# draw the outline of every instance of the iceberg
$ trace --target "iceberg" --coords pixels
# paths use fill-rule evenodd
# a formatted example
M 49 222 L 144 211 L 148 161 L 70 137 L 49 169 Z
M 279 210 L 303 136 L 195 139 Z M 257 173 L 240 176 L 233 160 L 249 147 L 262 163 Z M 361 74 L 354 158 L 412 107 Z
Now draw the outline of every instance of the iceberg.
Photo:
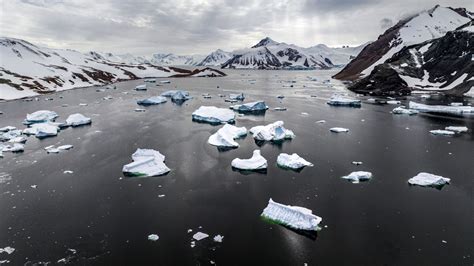
M 199 232 L 198 232 L 193 235 L 193 239 L 197 240 L 198 241 L 199 241 L 208 237 L 209 237 L 209 235 L 205 233 Z
M 38 138 L 43 138 L 55 136 L 57 135 L 59 131 L 59 127 L 55 124 L 49 123 L 36 123 L 38 124 L 34 124 L 27 128 L 22 131 L 23 134 L 28 135 L 34 135 Z
M 318 226 L 321 222 L 322 218 L 317 216 L 313 214 L 311 210 L 303 207 L 295 206 L 285 205 L 275 202 L 270 198 L 267 206 L 262 212 L 261 216 L 265 218 L 293 229 L 298 230 L 316 231 L 320 229 Z
M 349 132 L 349 129 L 340 127 L 335 127 L 328 129 L 332 132 L 337 133 L 345 133 Z
M 229 94 L 229 99 L 233 100 L 242 101 L 246 98 L 245 97 L 243 93 L 239 93 L 241 94 Z
M 186 95 L 184 96 L 189 96 L 189 93 L 185 91 L 177 90 L 168 90 L 170 91 L 166 91 L 162 93 L 161 92 L 161 96 L 166 97 L 171 97 L 179 92 L 181 94 Z
M 432 187 L 441 187 L 450 182 L 450 178 L 447 178 L 440 176 L 424 172 L 422 172 L 411 178 L 407 182 L 411 185 L 425 186 Z
M 281 167 L 296 170 L 300 169 L 306 166 L 314 166 L 313 164 L 307 161 L 298 155 L 298 154 L 294 153 L 290 155 L 286 153 L 281 153 L 277 158 L 277 165 Z
M 392 110 L 392 114 L 399 114 L 414 115 L 420 113 L 416 110 L 410 109 L 406 109 L 405 107 L 399 106 L 401 107 L 397 107 Z
M 222 243 L 224 238 L 224 236 L 217 234 L 219 235 L 214 236 L 214 239 L 213 237 L 214 242 Z
M 452 131 L 458 133 L 463 133 L 468 131 L 468 128 L 464 126 L 449 126 L 444 128 L 446 129 L 444 130 Z
M 441 135 L 450 136 L 455 134 L 455 132 L 454 131 L 446 130 L 430 130 L 430 133 L 434 135 Z
M 202 122 L 206 122 L 212 124 L 230 123 L 234 123 L 235 121 L 235 113 L 231 110 L 222 108 L 218 108 L 214 106 L 202 106 L 192 113 L 192 119 L 195 121 Z
M 184 91 L 178 90 L 171 96 L 171 100 L 174 102 L 183 102 L 187 100 L 191 99 L 188 92 Z
M 327 103 L 328 105 L 337 106 L 342 106 L 357 107 L 361 107 L 361 101 L 359 100 L 343 96 L 337 95 L 335 95 L 331 97 Z
M 409 108 L 412 109 L 418 110 L 420 112 L 429 113 L 448 114 L 461 115 L 467 113 L 474 113 L 474 107 L 472 106 L 460 106 L 432 105 L 427 105 L 410 101 L 409 104 Z
M 146 84 L 142 84 L 144 85 L 139 85 L 135 87 L 135 90 L 139 91 L 143 91 L 147 90 L 147 88 Z
M 234 139 L 242 137 L 246 135 L 248 130 L 244 127 L 239 127 L 241 128 L 228 124 L 226 124 L 221 128 L 214 134 L 209 137 L 208 142 L 209 144 L 220 147 L 229 147 L 234 148 L 239 147 L 238 143 L 234 141 Z
M 258 141 L 282 141 L 288 139 L 292 139 L 296 136 L 295 135 L 292 131 L 287 129 L 283 127 L 284 123 L 283 121 L 277 121 L 273 123 L 265 126 L 257 126 L 253 127 L 250 129 L 250 133 L 253 134 L 254 139 Z
M 156 83 L 156 79 L 150 79 L 152 78 L 148 79 L 145 79 L 144 82 L 151 83 Z
M 146 98 L 148 99 L 138 100 L 137 103 L 139 105 L 147 106 L 151 105 L 155 105 L 167 102 L 167 101 L 166 97 L 162 96 L 153 96 L 155 97 Z
M 372 174 L 371 172 L 361 171 L 355 171 L 357 172 L 353 172 L 346 176 L 341 177 L 344 179 L 350 180 L 353 183 L 358 183 L 361 181 L 366 181 L 372 178 Z
M 57 113 L 52 111 L 44 110 L 39 110 L 41 111 L 37 111 L 31 114 L 27 114 L 25 121 L 25 124 L 38 123 L 42 123 L 51 121 L 55 121 L 53 120 L 58 117 Z
M 257 102 L 245 103 L 247 104 L 236 105 L 230 106 L 230 109 L 240 112 L 261 112 L 267 110 L 268 108 L 264 101 L 255 101 Z
M 85 125 L 91 124 L 91 118 L 89 118 L 79 113 L 75 113 L 77 114 L 71 114 L 66 120 L 66 124 L 69 126 L 75 127 Z
M 260 150 L 254 150 L 253 153 L 252 157 L 249 159 L 242 159 L 238 158 L 234 159 L 231 163 L 232 167 L 237 169 L 244 170 L 251 170 L 249 171 L 256 170 L 262 170 L 267 168 L 267 160 L 260 154 Z
M 135 153 L 132 156 L 133 162 L 123 166 L 122 172 L 127 175 L 134 176 L 138 176 L 149 177 L 163 175 L 169 172 L 171 170 L 164 164 L 165 156 L 159 152 L 155 150 L 151 149 L 137 149 Z

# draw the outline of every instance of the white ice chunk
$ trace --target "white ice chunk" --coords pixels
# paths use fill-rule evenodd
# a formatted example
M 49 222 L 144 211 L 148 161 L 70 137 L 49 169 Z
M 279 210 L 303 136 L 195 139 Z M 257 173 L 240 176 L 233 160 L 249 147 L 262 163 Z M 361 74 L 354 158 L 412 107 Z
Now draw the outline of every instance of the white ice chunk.
M 404 108 L 406 107 L 401 106 L 399 107 L 397 107 L 392 110 L 392 113 L 395 114 L 400 114 L 413 115 L 418 114 L 418 112 L 417 110 L 409 109 Z
M 188 92 L 184 91 L 178 90 L 171 96 L 171 100 L 175 102 L 182 102 L 191 99 Z
M 335 127 L 328 129 L 332 132 L 337 133 L 342 133 L 349 132 L 349 129 L 340 127 Z
M 268 107 L 265 103 L 264 101 L 255 101 L 257 102 L 252 102 L 239 105 L 236 105 L 230 106 L 230 108 L 236 111 L 243 112 L 255 112 L 264 111 L 268 109 Z
M 73 148 L 73 145 L 69 145 L 70 144 L 66 145 L 62 145 L 56 148 L 59 150 L 68 150 Z
M 157 241 L 159 238 L 160 237 L 156 234 L 152 234 L 148 235 L 148 240 L 153 241 Z
M 470 113 L 474 113 L 474 107 L 472 106 L 457 106 L 435 105 L 427 105 L 414 102 L 409 102 L 409 108 L 412 109 L 418 110 L 420 112 L 432 113 L 449 114 L 459 114 Z
M 147 88 L 146 84 L 142 84 L 144 85 L 139 85 L 135 87 L 135 90 L 139 91 L 143 91 L 147 90 Z
M 455 134 L 455 132 L 454 131 L 446 130 L 430 130 L 430 133 L 434 135 L 441 135 L 450 136 Z
M 241 94 L 229 94 L 229 99 L 233 100 L 242 101 L 246 98 L 245 97 L 243 93 L 239 93 Z
M 193 235 L 193 239 L 197 240 L 198 241 L 199 241 L 208 237 L 209 237 L 209 235 L 205 233 L 199 232 L 198 232 Z
M 267 160 L 260 154 L 260 150 L 254 150 L 253 153 L 252 157 L 249 159 L 242 159 L 238 158 L 234 159 L 231 163 L 232 167 L 242 170 L 262 170 L 267 168 Z
M 41 123 L 51 121 L 58 117 L 57 113 L 52 111 L 44 110 L 39 110 L 41 111 L 37 111 L 31 114 L 27 114 L 25 122 L 28 123 Z
M 242 137 L 246 135 L 248 130 L 244 127 L 238 127 L 228 124 L 226 124 L 221 128 L 214 134 L 209 137 L 208 142 L 209 144 L 220 147 L 239 147 L 239 145 L 234 139 Z
M 219 235 L 214 236 L 213 240 L 216 242 L 221 243 L 223 242 L 224 236 L 222 236 L 218 234 Z
M 223 108 L 218 108 L 214 106 L 202 106 L 192 113 L 192 118 L 196 121 L 205 122 L 213 124 L 230 123 L 234 123 L 235 121 L 235 113 L 231 110 Z
M 80 126 L 84 125 L 91 124 L 91 118 L 85 116 L 79 113 L 75 113 L 77 114 L 71 114 L 66 120 L 66 124 L 73 127 Z
M 16 249 L 8 246 L 4 248 L 0 248 L 0 254 L 6 252 L 4 253 L 11 254 L 15 251 L 15 250 Z
M 401 103 L 401 101 L 395 100 L 389 100 L 385 103 L 393 105 L 400 105 Z
M 283 127 L 284 123 L 283 121 L 277 121 L 273 123 L 265 126 L 257 126 L 253 127 L 250 129 L 250 133 L 253 134 L 254 139 L 260 141 L 282 141 L 286 139 L 292 139 L 296 136 L 295 135 L 292 131 L 287 129 Z
M 27 138 L 23 136 L 20 136 L 13 138 L 7 141 L 10 143 L 25 143 L 27 140 Z
M 464 126 L 449 126 L 444 128 L 446 129 L 444 130 L 453 131 L 457 133 L 461 133 L 469 131 L 468 130 L 468 128 Z
M 16 129 L 16 127 L 12 126 L 7 126 L 0 128 L 0 132 L 6 132 L 11 131 Z
M 143 106 L 154 105 L 159 104 L 167 102 L 167 101 L 166 97 L 162 96 L 155 96 L 145 99 L 136 101 L 138 105 L 145 105 Z
M 364 181 L 368 180 L 372 178 L 372 174 L 371 172 L 361 171 L 355 171 L 357 172 L 353 172 L 346 176 L 341 177 L 348 180 L 349 180 L 353 183 L 359 183 L 360 181 Z
M 327 103 L 327 104 L 335 106 L 341 106 L 360 107 L 361 105 L 361 101 L 357 99 L 351 98 L 345 96 L 337 95 L 333 95 L 329 100 Z
M 0 133 L 0 141 L 8 141 L 16 138 L 21 136 L 22 132 L 21 130 L 12 130 L 4 133 Z
M 285 153 L 281 153 L 277 158 L 277 164 L 282 167 L 287 168 L 293 169 L 295 170 L 300 169 L 306 166 L 313 166 L 313 164 L 307 161 L 298 155 L 299 154 L 294 153 L 291 155 Z
M 447 178 L 440 176 L 424 172 L 420 173 L 414 177 L 410 178 L 407 182 L 412 185 L 427 186 L 437 187 L 442 186 L 449 183 L 451 178 Z
M 2 152 L 23 152 L 24 150 L 24 145 L 19 143 L 15 143 L 12 145 L 7 145 L 3 146 Z
M 59 131 L 59 127 L 54 124 L 48 123 L 38 123 L 36 124 L 32 124 L 30 127 L 23 130 L 23 134 L 31 135 L 35 135 L 38 138 L 43 138 L 55 136 L 57 135 Z
M 319 229 L 318 225 L 319 225 L 323 218 L 317 216 L 313 214 L 311 210 L 303 207 L 295 206 L 285 205 L 275 202 L 270 198 L 268 205 L 263 211 L 261 215 L 262 216 L 273 221 L 284 225 L 297 230 L 308 230 L 315 231 Z
M 171 170 L 164 164 L 165 159 L 164 155 L 157 151 L 152 149 L 137 149 L 135 153 L 132 156 L 133 162 L 123 166 L 123 173 L 134 176 L 143 176 L 147 177 L 156 176 L 162 175 L 167 173 Z

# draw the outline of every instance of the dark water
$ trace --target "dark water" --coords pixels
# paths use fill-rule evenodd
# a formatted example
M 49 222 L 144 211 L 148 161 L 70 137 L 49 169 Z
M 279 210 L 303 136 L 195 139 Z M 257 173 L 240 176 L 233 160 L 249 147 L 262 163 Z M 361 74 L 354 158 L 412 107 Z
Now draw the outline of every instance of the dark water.
M 219 265 L 377 265 L 470 265 L 474 264 L 473 189 L 474 165 L 474 120 L 469 118 L 443 117 L 429 115 L 397 116 L 388 113 L 396 106 L 363 104 L 362 108 L 331 107 L 324 102 L 335 91 L 344 91 L 343 87 L 337 84 L 332 87 L 308 80 L 306 76 L 317 76 L 321 80 L 334 73 L 311 71 L 231 71 L 226 78 L 171 79 L 173 83 L 140 92 L 131 90 L 141 81 L 124 82 L 117 85 L 118 89 L 97 93 L 94 88 L 73 90 L 40 97 L 40 101 L 0 103 L 0 126 L 19 126 L 27 113 L 42 109 L 57 111 L 63 121 L 69 114 L 80 112 L 94 120 L 91 126 L 64 129 L 57 137 L 40 140 L 30 137 L 22 154 L 4 153 L 5 158 L 0 159 L 0 173 L 11 175 L 11 180 L 0 185 L 0 247 L 10 246 L 16 249 L 11 255 L 0 253 L 0 260 L 8 259 L 12 265 L 33 264 L 41 262 L 55 263 L 64 257 L 70 264 L 143 265 L 207 265 L 213 262 Z M 207 138 L 220 127 L 192 122 L 191 113 L 202 105 L 228 106 L 217 93 L 245 92 L 248 101 L 263 99 L 272 108 L 263 116 L 238 117 L 236 125 L 248 127 L 283 120 L 287 128 L 295 132 L 296 138 L 279 146 L 266 144 L 259 148 L 269 163 L 268 173 L 244 175 L 231 169 L 230 163 L 235 157 L 248 158 L 257 147 L 250 135 L 237 141 L 242 145 L 237 149 L 221 152 L 207 143 Z M 306 207 L 323 218 L 323 228 L 314 239 L 262 220 L 260 215 L 270 197 L 281 203 Z M 166 156 L 166 163 L 172 170 L 167 176 L 147 178 L 125 178 L 121 172 L 122 166 L 130 162 L 132 153 L 139 147 L 157 149 Z M 176 87 L 189 90 L 194 98 L 180 106 L 172 103 L 148 107 L 144 113 L 134 112 L 136 100 Z M 451 178 L 453 182 L 441 190 L 409 186 L 406 181 L 420 172 L 428 172 Z M 299 173 L 276 168 L 276 158 L 280 152 L 296 153 L 316 165 Z M 466 125 L 471 132 L 453 137 L 433 136 L 428 131 L 432 129 L 441 129 L 449 125 Z M 339 178 L 355 170 L 369 170 L 375 175 L 371 181 L 356 185 Z M 43 147 L 60 144 L 74 144 L 73 150 L 57 154 L 46 154 Z M 197 230 L 209 234 L 210 238 L 197 242 L 194 248 L 189 247 L 192 236 Z M 349 128 L 349 134 L 331 134 L 328 129 L 337 126 Z M 214 243 L 211 238 L 219 233 L 225 237 L 223 243 Z M 147 241 L 147 235 L 157 233 L 161 239 L 155 242 Z M 271 109 L 278 106 L 288 107 L 288 111 L 278 112 Z M 293 88 L 282 87 L 292 85 L 281 80 L 296 80 Z M 212 93 L 213 99 L 203 99 L 202 93 Z M 352 165 L 351 161 L 363 161 L 361 166 Z M 281 101 L 275 97 L 281 94 L 287 96 Z M 322 119 L 327 120 L 325 124 L 314 123 Z M 113 100 L 101 100 L 110 94 Z M 64 170 L 72 170 L 74 174 L 64 174 Z

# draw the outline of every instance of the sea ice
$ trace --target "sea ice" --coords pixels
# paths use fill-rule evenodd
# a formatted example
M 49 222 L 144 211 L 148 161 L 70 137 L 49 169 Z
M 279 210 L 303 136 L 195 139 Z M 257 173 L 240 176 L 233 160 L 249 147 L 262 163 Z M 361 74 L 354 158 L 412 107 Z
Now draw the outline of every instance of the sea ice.
M 410 101 L 409 104 L 409 108 L 412 109 L 418 110 L 420 112 L 432 113 L 449 114 L 458 114 L 456 115 L 467 113 L 474 113 L 474 107 L 472 106 L 457 106 L 435 105 L 427 105 Z
M 148 240 L 153 241 L 157 241 L 159 238 L 160 237 L 156 234 L 152 234 L 148 235 Z
M 11 131 L 16 129 L 16 127 L 12 126 L 7 126 L 0 128 L 0 132 L 6 132 Z
M 338 95 L 335 95 L 331 97 L 327 103 L 327 104 L 335 106 L 342 106 L 359 107 L 361 106 L 361 102 L 360 100 L 347 97 Z
M 136 101 L 138 105 L 141 105 L 146 106 L 159 104 L 167 102 L 167 101 L 166 97 L 162 96 L 155 96 L 145 99 Z
M 392 110 L 392 113 L 395 114 L 400 114 L 413 115 L 418 114 L 418 112 L 417 110 L 409 109 L 404 108 L 406 107 L 401 106 L 399 107 L 397 107 Z
M 16 249 L 8 246 L 4 248 L 0 248 L 0 254 L 6 252 L 4 253 L 11 254 L 15 251 L 15 250 Z
M 273 123 L 265 126 L 257 126 L 253 127 L 249 130 L 251 134 L 253 134 L 254 139 L 260 141 L 282 141 L 286 139 L 292 139 L 296 136 L 295 135 L 292 131 L 287 129 L 283 127 L 284 123 L 283 121 L 277 121 Z
M 248 130 L 244 127 L 239 127 L 241 128 L 228 124 L 226 124 L 221 128 L 214 134 L 209 137 L 208 142 L 209 144 L 220 147 L 239 147 L 238 143 L 234 141 L 234 139 L 242 137 L 246 135 Z
M 37 123 L 43 123 L 45 122 L 52 121 L 56 118 L 58 117 L 57 113 L 52 111 L 44 110 L 39 110 L 41 111 L 37 111 L 31 114 L 27 114 L 25 121 L 26 124 Z
M 349 129 L 340 127 L 335 127 L 328 129 L 332 132 L 337 133 L 344 133 L 349 132 Z
M 262 216 L 277 223 L 284 225 L 297 230 L 306 230 L 313 231 L 320 230 L 318 226 L 323 219 L 313 214 L 311 210 L 303 207 L 295 206 L 285 205 L 275 202 L 270 198 L 267 207 L 263 211 L 261 215 Z
M 192 119 L 196 121 L 203 122 L 205 122 L 213 124 L 230 123 L 234 123 L 235 121 L 235 113 L 231 110 L 223 108 L 218 108 L 214 106 L 202 106 L 192 113 Z
M 198 241 L 199 241 L 208 237 L 209 237 L 209 235 L 205 233 L 199 232 L 198 232 L 193 235 L 193 239 L 197 240 Z
M 242 159 L 238 158 L 234 159 L 231 163 L 232 167 L 242 170 L 262 170 L 267 168 L 267 160 L 260 154 L 260 150 L 254 150 L 253 153 L 252 157 L 249 159 Z
M 355 171 L 357 172 L 353 172 L 346 176 L 341 177 L 348 180 L 349 180 L 353 183 L 358 183 L 361 181 L 366 181 L 372 178 L 372 174 L 371 172 L 361 171 Z
M 11 145 L 4 145 L 2 151 L 5 152 L 23 152 L 24 150 L 24 145 L 19 143 L 14 143 Z M 2 147 L 1 145 L 0 147 Z
M 288 168 L 296 170 L 300 169 L 306 166 L 313 166 L 313 164 L 307 161 L 295 153 L 291 155 L 285 153 L 281 153 L 277 158 L 277 164 L 281 167 Z
M 85 116 L 79 113 L 75 113 L 77 114 L 71 114 L 66 120 L 66 124 L 69 126 L 75 127 L 85 125 L 91 124 L 91 118 Z
M 223 242 L 224 236 L 222 236 L 218 234 L 219 235 L 214 236 L 213 240 L 216 242 L 221 243 Z
M 33 124 L 29 127 L 23 130 L 23 134 L 30 135 L 34 135 L 38 138 L 43 138 L 55 136 L 57 135 L 59 131 L 59 127 L 49 122 L 50 123 L 39 123 Z
M 452 131 L 457 133 L 461 133 L 469 131 L 468 130 L 468 128 L 464 126 L 449 126 L 444 128 L 446 129 L 444 130 Z
M 252 102 L 244 104 L 230 106 L 230 109 L 241 112 L 258 112 L 267 110 L 268 108 L 264 101 L 255 101 L 257 102 Z
M 22 132 L 22 130 L 20 130 L 14 129 L 16 130 L 11 130 L 4 133 L 0 133 L 0 141 L 8 141 L 16 138 L 21 136 Z
M 146 84 L 142 84 L 144 85 L 139 85 L 135 87 L 135 90 L 139 91 L 143 91 L 147 90 L 147 88 Z
M 146 177 L 157 176 L 165 174 L 171 170 L 164 164 L 165 156 L 159 152 L 155 150 L 151 149 L 137 149 L 135 153 L 132 156 L 133 162 L 123 166 L 123 172 L 128 175 L 135 176 L 142 176 Z
M 455 134 L 455 132 L 454 131 L 446 130 L 430 130 L 430 133 L 434 135 L 441 135 L 450 136 Z
M 401 103 L 401 101 L 395 100 L 389 100 L 385 103 L 393 105 L 400 105 Z
M 229 99 L 233 100 L 242 101 L 246 98 L 245 97 L 243 93 L 239 93 L 241 94 L 229 94 Z
M 182 102 L 191 99 L 188 92 L 184 91 L 178 90 L 171 96 L 171 100 L 174 102 Z
M 407 182 L 412 185 L 427 186 L 436 187 L 440 187 L 450 182 L 450 178 L 447 178 L 440 176 L 424 172 L 420 173 L 414 177 L 410 178 Z

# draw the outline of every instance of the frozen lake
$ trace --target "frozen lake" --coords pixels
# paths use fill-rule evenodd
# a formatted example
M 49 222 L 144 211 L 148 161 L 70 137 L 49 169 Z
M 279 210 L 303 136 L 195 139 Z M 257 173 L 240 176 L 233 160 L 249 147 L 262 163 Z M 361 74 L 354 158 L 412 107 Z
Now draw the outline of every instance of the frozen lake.
M 363 102 L 361 108 L 331 107 L 325 103 L 334 92 L 348 92 L 336 80 L 329 85 L 324 83 L 335 71 L 226 71 L 228 77 L 168 79 L 171 84 L 151 85 L 147 91 L 134 91 L 135 85 L 144 84 L 141 80 L 118 83 L 116 89 L 97 93 L 95 88 L 76 89 L 38 97 L 39 101 L 26 102 L 22 100 L 0 103 L 0 127 L 9 125 L 24 128 L 21 124 L 27 113 L 45 109 L 58 112 L 60 121 L 77 112 L 92 118 L 92 125 L 62 130 L 57 137 L 43 139 L 29 138 L 22 154 L 5 153 L 0 162 L 0 248 L 10 246 L 16 249 L 12 254 L 0 253 L 0 260 L 9 260 L 13 266 L 60 260 L 76 264 L 139 265 L 240 265 L 429 265 L 472 265 L 474 261 L 473 192 L 474 163 L 474 117 L 446 117 L 422 114 L 413 116 L 391 115 L 394 105 L 376 105 Z M 202 105 L 225 107 L 232 105 L 216 95 L 244 92 L 247 101 L 264 100 L 270 108 L 264 115 L 237 116 L 235 126 L 250 128 L 283 119 L 286 128 L 293 130 L 297 137 L 280 145 L 265 144 L 259 148 L 251 136 L 237 140 L 240 148 L 223 152 L 207 143 L 207 139 L 221 127 L 191 121 L 191 113 Z M 270 198 L 281 203 L 305 207 L 322 217 L 322 230 L 315 235 L 305 235 L 265 221 L 259 216 Z M 164 154 L 171 172 L 165 176 L 146 178 L 123 177 L 122 166 L 131 162 L 131 154 L 138 148 L 153 148 Z M 187 90 L 193 98 L 180 106 L 171 102 L 145 108 L 146 112 L 135 112 L 136 101 L 175 88 Z M 230 163 L 235 158 L 248 158 L 257 147 L 269 162 L 267 173 L 244 174 L 232 170 Z M 451 178 L 451 183 L 440 190 L 408 185 L 407 180 L 420 172 L 427 172 Z M 315 165 L 298 172 L 280 169 L 276 165 L 276 158 L 281 152 L 296 153 Z M 470 132 L 450 137 L 430 135 L 429 131 L 455 125 L 470 127 Z M 357 170 L 373 172 L 372 180 L 354 185 L 341 177 Z M 44 146 L 72 144 L 74 149 L 58 154 L 46 154 Z M 191 248 L 192 235 L 199 231 L 209 234 L 209 238 L 196 242 L 196 247 Z M 346 127 L 350 133 L 330 133 L 330 127 Z M 423 100 L 414 95 L 411 100 L 426 103 L 439 103 L 442 99 Z M 225 236 L 222 244 L 211 241 L 216 234 Z M 147 239 L 149 234 L 157 234 L 160 238 L 154 242 Z M 274 111 L 273 107 L 287 107 L 288 111 Z M 211 93 L 212 99 L 203 99 L 203 93 Z M 362 165 L 353 165 L 351 161 L 362 161 Z M 318 78 L 312 82 L 307 76 Z

